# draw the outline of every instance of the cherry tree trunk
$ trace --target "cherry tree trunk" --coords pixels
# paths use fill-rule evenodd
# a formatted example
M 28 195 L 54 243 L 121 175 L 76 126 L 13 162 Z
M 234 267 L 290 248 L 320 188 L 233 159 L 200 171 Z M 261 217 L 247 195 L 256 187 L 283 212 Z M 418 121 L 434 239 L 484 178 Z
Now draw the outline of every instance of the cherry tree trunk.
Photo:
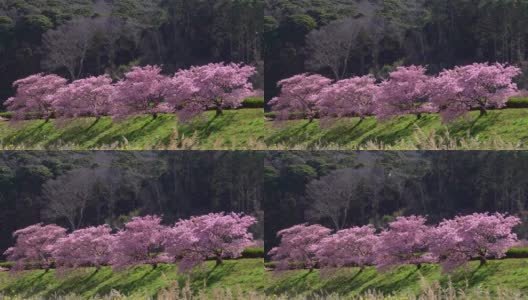
M 221 106 L 217 106 L 216 109 L 216 116 L 219 116 L 223 114 L 223 110 Z
M 479 258 L 480 262 L 480 266 L 482 266 L 486 264 L 487 263 L 487 259 L 485 257 L 481 257 Z
M 217 256 L 216 259 L 216 266 L 218 266 L 222 264 L 223 262 L 223 260 L 221 256 Z

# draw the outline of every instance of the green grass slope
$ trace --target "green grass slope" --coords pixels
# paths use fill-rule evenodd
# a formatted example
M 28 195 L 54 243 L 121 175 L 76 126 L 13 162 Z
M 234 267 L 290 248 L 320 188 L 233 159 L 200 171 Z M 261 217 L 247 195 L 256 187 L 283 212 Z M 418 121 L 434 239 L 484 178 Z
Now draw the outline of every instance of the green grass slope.
M 67 144 L 76 149 L 92 149 L 106 147 L 116 143 L 127 144 L 127 149 L 141 149 L 166 148 L 170 146 L 178 146 L 184 136 L 187 144 L 192 143 L 194 149 L 201 149 L 206 150 L 218 148 L 235 149 L 246 149 L 252 147 L 251 144 L 261 141 L 264 136 L 263 108 L 226 111 L 222 116 L 216 117 L 214 112 L 207 112 L 203 119 L 198 119 L 189 124 L 182 125 L 178 123 L 175 115 L 160 115 L 156 120 L 149 116 L 140 116 L 118 122 L 112 122 L 111 118 L 103 118 L 96 122 L 95 118 L 82 118 L 60 124 L 53 121 L 46 123 L 42 120 L 25 121 L 13 124 L 6 121 L 0 121 L 0 146 L 7 148 L 22 148 L 26 149 L 57 148 Z M 196 133 L 195 140 L 190 138 Z M 175 135 L 176 131 L 179 138 L 178 140 Z
M 528 296 L 528 259 L 506 259 L 502 260 L 489 261 L 487 265 L 480 267 L 478 262 L 472 262 L 467 268 L 458 270 L 449 275 L 443 274 L 439 265 L 425 265 L 419 270 L 413 266 L 403 266 L 385 273 L 380 273 L 374 268 L 368 268 L 361 272 L 356 268 L 350 268 L 341 270 L 337 273 L 320 276 L 319 271 L 290 271 L 277 274 L 266 272 L 265 283 L 267 294 L 325 294 L 336 293 L 349 296 L 359 295 L 373 290 L 381 292 L 386 295 L 398 294 L 403 295 L 417 295 L 435 282 L 439 283 L 446 288 L 450 281 L 455 289 L 462 289 L 467 292 L 478 289 L 484 289 L 493 293 L 497 293 L 497 288 L 518 291 Z
M 321 127 L 317 121 L 310 123 L 305 120 L 288 121 L 281 124 L 276 124 L 272 122 L 266 122 L 266 134 L 265 143 L 270 146 L 280 145 L 288 147 L 303 146 L 307 148 L 321 146 L 335 145 L 345 148 L 356 148 L 368 142 L 375 142 L 380 144 L 394 146 L 394 148 L 404 148 L 410 143 L 414 143 L 418 126 L 426 136 L 432 132 L 443 137 L 448 132 L 450 137 L 456 139 L 466 139 L 470 137 L 477 138 L 482 141 L 487 141 L 499 138 L 505 142 L 517 144 L 518 143 L 528 144 L 528 109 L 506 109 L 490 111 L 487 116 L 479 117 L 479 112 L 472 112 L 467 117 L 448 124 L 443 124 L 439 115 L 424 115 L 419 121 L 413 116 L 402 116 L 386 122 L 379 122 L 372 117 L 360 122 L 358 118 L 349 118 Z
M 96 272 L 94 268 L 81 269 L 65 276 L 57 277 L 54 270 L 46 272 L 42 270 L 34 271 L 27 271 L 14 275 L 8 272 L 0 272 L 0 295 L 21 295 L 25 297 L 42 297 L 47 298 L 53 296 L 74 294 L 87 298 L 99 295 L 108 295 L 113 289 L 124 295 L 138 297 L 145 296 L 154 296 L 161 290 L 166 289 L 177 280 L 181 288 L 189 278 L 185 275 L 179 275 L 175 265 L 161 265 L 154 269 L 150 266 L 139 266 L 126 271 L 115 273 L 108 266 Z M 258 291 L 263 289 L 264 263 L 262 259 L 226 260 L 223 265 L 215 268 L 214 262 L 207 262 L 204 267 L 192 275 L 191 286 L 193 290 L 204 289 L 209 292 L 214 289 L 222 288 L 239 289 L 243 291 Z

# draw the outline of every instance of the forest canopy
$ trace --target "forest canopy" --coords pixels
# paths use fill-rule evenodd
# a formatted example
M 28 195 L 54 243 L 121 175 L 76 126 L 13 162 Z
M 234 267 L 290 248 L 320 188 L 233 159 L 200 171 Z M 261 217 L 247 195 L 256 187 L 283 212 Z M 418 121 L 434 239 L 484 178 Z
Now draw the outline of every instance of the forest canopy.
M 396 151 L 372 152 L 321 151 L 317 152 L 269 152 L 265 158 L 264 179 L 265 243 L 268 250 L 277 244 L 276 231 L 307 222 L 311 224 L 320 224 L 334 230 L 371 224 L 377 228 L 382 228 L 399 216 L 420 215 L 427 216 L 429 221 L 435 223 L 464 214 L 495 212 L 507 213 L 520 217 L 525 225 L 528 219 L 526 177 L 528 158 L 527 153 L 502 151 L 463 152 L 459 151 L 400 152 Z M 515 230 L 520 239 L 528 239 L 528 226 L 522 225 Z
M 0 213 L 0 253 L 12 243 L 12 232 L 30 225 L 42 222 L 48 224 L 53 223 L 71 230 L 105 224 L 118 228 L 135 216 L 156 215 L 163 216 L 165 224 L 171 224 L 182 218 L 213 212 L 231 211 L 244 213 L 257 217 L 260 225 L 263 216 L 261 205 L 263 155 L 255 152 L 157 152 L 149 151 L 135 152 L 105 151 L 95 152 L 81 151 L 77 152 L 55 151 L 18 152 L 0 153 L 0 205 L 4 208 Z M 257 239 L 262 239 L 262 227 L 256 226 L 253 233 Z
M 263 64 L 260 53 L 263 0 L 222 0 L 216 1 L 194 0 L 6 0 L 0 0 L 0 104 L 13 94 L 12 83 L 16 80 L 38 72 L 55 73 L 71 80 L 104 74 L 118 78 L 133 65 L 163 65 L 164 73 L 171 74 L 182 68 L 219 61 L 244 63 L 262 68 Z M 262 88 L 261 79 L 255 78 L 256 88 Z
M 476 1 L 456 0 L 412 0 L 408 1 L 394 0 L 355 0 L 345 1 L 329 0 L 307 1 L 271 1 L 266 2 L 264 27 L 266 72 L 266 99 L 272 99 L 280 91 L 275 84 L 282 79 L 305 72 L 316 72 L 336 80 L 371 73 L 381 80 L 398 65 L 426 65 L 431 73 L 437 73 L 446 68 L 478 62 L 498 62 L 519 65 L 527 75 L 528 35 L 528 0 L 480 0 Z M 526 88 L 526 74 L 517 79 L 521 88 Z

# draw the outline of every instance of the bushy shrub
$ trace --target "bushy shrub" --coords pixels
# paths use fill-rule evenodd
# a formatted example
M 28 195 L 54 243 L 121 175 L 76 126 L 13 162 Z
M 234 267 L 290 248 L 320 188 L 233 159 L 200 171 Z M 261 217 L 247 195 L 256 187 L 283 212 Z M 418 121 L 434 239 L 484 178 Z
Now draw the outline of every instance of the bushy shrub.
M 0 262 L 0 268 L 9 269 L 9 270 L 13 268 L 14 267 L 14 263 L 12 262 Z
M 264 258 L 265 254 L 264 248 L 260 247 L 261 248 L 246 248 L 242 253 L 242 258 Z
M 13 113 L 11 112 L 0 112 L 0 118 L 9 119 L 11 119 L 13 117 Z
M 511 248 L 506 254 L 506 258 L 528 258 L 528 247 L 514 247 L 516 248 Z
M 512 97 L 514 98 L 510 98 L 507 103 L 507 108 L 528 108 L 528 97 Z
M 275 262 L 265 262 L 264 265 L 265 268 L 271 269 L 275 269 L 277 267 L 277 263 Z
M 244 108 L 264 108 L 265 103 L 263 97 L 249 97 L 251 98 L 247 98 L 243 101 L 242 106 Z
M 275 120 L 277 116 L 277 113 L 275 112 L 266 112 L 264 115 L 264 117 L 272 120 Z

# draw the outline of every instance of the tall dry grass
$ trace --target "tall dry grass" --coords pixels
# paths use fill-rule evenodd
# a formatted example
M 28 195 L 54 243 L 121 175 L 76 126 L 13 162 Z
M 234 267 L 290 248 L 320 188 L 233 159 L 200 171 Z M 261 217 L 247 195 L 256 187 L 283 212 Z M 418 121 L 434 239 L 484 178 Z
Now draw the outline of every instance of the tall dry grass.
M 528 146 L 520 142 L 515 143 L 504 141 L 499 135 L 485 140 L 469 135 L 461 138 L 452 136 L 446 127 L 441 134 L 434 130 L 427 133 L 420 128 L 416 126 L 412 138 L 401 140 L 394 144 L 386 144 L 375 141 L 368 141 L 358 146 L 344 145 L 328 143 L 303 143 L 295 145 L 283 144 L 267 144 L 261 140 L 251 139 L 239 144 L 233 141 L 227 146 L 222 139 L 218 139 L 210 146 L 201 145 L 199 136 L 197 132 L 190 136 L 180 135 L 176 128 L 171 135 L 168 144 L 149 145 L 142 147 L 134 146 L 124 137 L 120 140 L 108 145 L 102 145 L 88 149 L 80 145 L 69 143 L 59 143 L 50 146 L 42 145 L 4 144 L 0 143 L 0 150 L 176 150 L 246 150 L 269 151 L 304 150 L 359 150 L 374 151 L 397 150 L 407 150 L 411 151 L 422 150 L 435 151 L 458 150 L 528 150 Z
M 294 300 L 402 300 L 404 299 L 415 300 L 515 300 L 528 299 L 528 295 L 524 295 L 518 291 L 513 291 L 497 287 L 493 293 L 489 290 L 481 288 L 469 289 L 454 288 L 450 281 L 447 287 L 442 287 L 439 282 L 428 283 L 423 276 L 420 280 L 422 291 L 419 295 L 409 293 L 405 293 L 394 295 L 386 294 L 376 291 L 368 291 L 360 295 L 352 296 L 342 296 L 337 294 L 319 295 L 299 295 L 295 296 L 287 295 L 266 295 L 256 292 L 245 292 L 236 288 L 232 289 L 228 288 L 216 288 L 208 293 L 201 291 L 197 293 L 193 293 L 189 283 L 182 287 L 176 282 L 172 283 L 168 288 L 161 291 L 155 297 L 137 296 L 130 296 L 124 295 L 115 290 L 107 295 L 94 297 L 88 299 L 93 300 L 137 300 L 144 299 L 148 300 L 152 299 L 163 300 L 285 300 L 289 299 Z M 60 300 L 70 300 L 87 299 L 76 295 L 57 295 L 46 298 L 17 296 L 12 297 L 0 295 L 0 300 L 39 300 L 43 299 Z

